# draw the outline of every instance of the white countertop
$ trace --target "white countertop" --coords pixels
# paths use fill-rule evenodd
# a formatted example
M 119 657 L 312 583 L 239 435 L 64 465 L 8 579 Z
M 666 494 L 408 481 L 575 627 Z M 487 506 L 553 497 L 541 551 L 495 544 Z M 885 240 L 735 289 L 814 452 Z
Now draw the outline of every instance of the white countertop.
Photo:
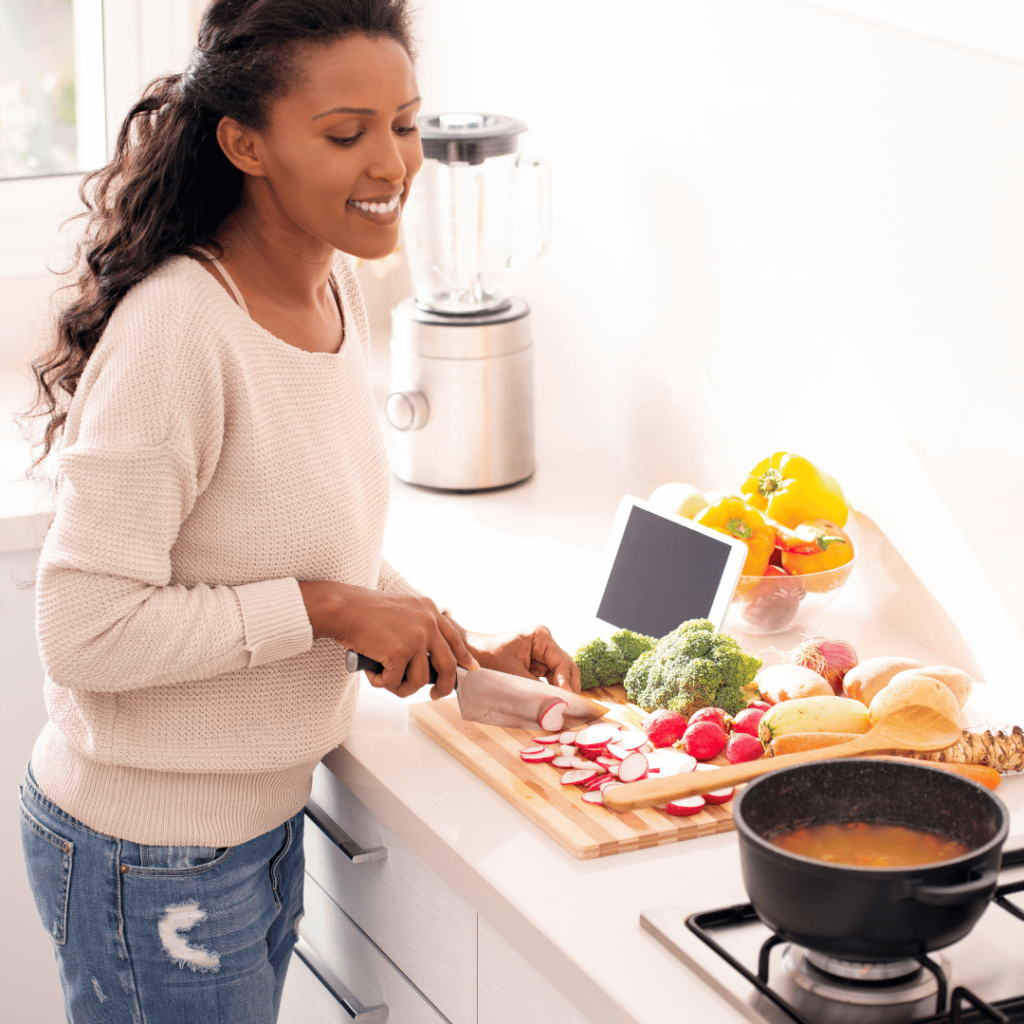
M 408 721 L 406 703 L 365 686 L 351 738 L 325 762 L 355 793 L 595 1024 L 658 1024 L 677 1015 L 693 1020 L 736 1021 L 747 1018 L 641 929 L 639 915 L 646 908 L 704 901 L 710 906 L 744 901 L 734 832 L 587 861 L 576 860 Z M 652 487 L 564 438 L 542 432 L 536 476 L 527 483 L 505 491 L 474 495 L 441 494 L 395 483 L 386 555 L 421 588 L 448 605 L 464 625 L 494 631 L 538 621 L 547 623 L 568 650 L 603 631 L 593 617 L 605 541 L 619 499 L 624 492 L 646 497 Z M 918 657 L 927 664 L 951 663 L 950 656 L 971 657 L 914 577 L 867 520 L 853 526 L 863 560 L 846 588 L 813 627 L 818 633 L 850 639 L 862 659 L 884 653 Z M 969 706 L 969 721 L 1002 724 L 1015 714 L 1004 696 L 979 686 Z M 798 630 L 766 637 L 736 635 L 744 647 L 771 661 L 798 640 Z M 1013 812 L 1012 834 L 1024 834 L 1024 777 L 1008 776 L 997 791 Z M 859 614 L 869 599 L 889 608 L 888 624 Z M 917 619 L 906 610 L 915 603 L 925 610 Z

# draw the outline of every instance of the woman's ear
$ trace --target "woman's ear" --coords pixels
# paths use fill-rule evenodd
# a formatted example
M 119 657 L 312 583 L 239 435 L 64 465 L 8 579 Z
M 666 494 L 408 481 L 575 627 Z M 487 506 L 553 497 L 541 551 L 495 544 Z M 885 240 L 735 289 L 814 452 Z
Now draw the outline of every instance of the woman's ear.
M 243 173 L 257 177 L 265 176 L 257 149 L 254 133 L 232 118 L 225 115 L 218 124 L 216 134 L 220 147 L 229 161 Z

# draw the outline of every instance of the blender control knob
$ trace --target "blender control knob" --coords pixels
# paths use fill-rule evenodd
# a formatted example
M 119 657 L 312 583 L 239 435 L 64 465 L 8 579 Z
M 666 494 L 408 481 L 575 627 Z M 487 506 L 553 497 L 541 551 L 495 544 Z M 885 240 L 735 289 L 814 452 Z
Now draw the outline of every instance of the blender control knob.
M 417 430 L 422 428 L 426 423 L 429 417 L 429 406 L 425 396 L 418 390 L 408 392 L 393 392 L 387 396 L 385 407 L 385 412 L 387 419 L 391 426 L 400 431 Z

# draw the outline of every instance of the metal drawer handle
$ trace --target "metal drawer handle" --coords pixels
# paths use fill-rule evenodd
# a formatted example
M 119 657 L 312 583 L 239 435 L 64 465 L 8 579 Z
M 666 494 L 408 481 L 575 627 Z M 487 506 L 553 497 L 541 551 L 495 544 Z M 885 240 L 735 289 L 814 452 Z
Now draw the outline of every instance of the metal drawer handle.
M 364 1007 L 304 938 L 300 936 L 293 951 L 306 966 L 328 990 L 356 1024 L 382 1024 L 389 1018 L 389 1007 L 385 1004 L 369 1007 Z
M 341 829 L 338 824 L 311 798 L 304 808 L 306 816 L 354 863 L 388 859 L 388 849 L 383 846 L 368 849 L 364 849 Z

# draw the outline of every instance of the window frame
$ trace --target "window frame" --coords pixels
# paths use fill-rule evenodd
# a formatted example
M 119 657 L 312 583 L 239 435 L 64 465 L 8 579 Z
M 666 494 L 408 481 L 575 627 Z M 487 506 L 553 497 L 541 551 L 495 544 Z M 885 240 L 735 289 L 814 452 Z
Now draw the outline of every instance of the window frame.
M 157 76 L 182 69 L 195 42 L 201 9 L 206 0 L 98 0 L 102 5 L 106 156 L 110 156 L 122 119 L 148 82 Z M 63 226 L 65 221 L 83 208 L 77 194 L 84 174 L 76 173 L 0 180 L 0 277 L 35 275 L 63 269 L 78 231 L 75 223 Z

